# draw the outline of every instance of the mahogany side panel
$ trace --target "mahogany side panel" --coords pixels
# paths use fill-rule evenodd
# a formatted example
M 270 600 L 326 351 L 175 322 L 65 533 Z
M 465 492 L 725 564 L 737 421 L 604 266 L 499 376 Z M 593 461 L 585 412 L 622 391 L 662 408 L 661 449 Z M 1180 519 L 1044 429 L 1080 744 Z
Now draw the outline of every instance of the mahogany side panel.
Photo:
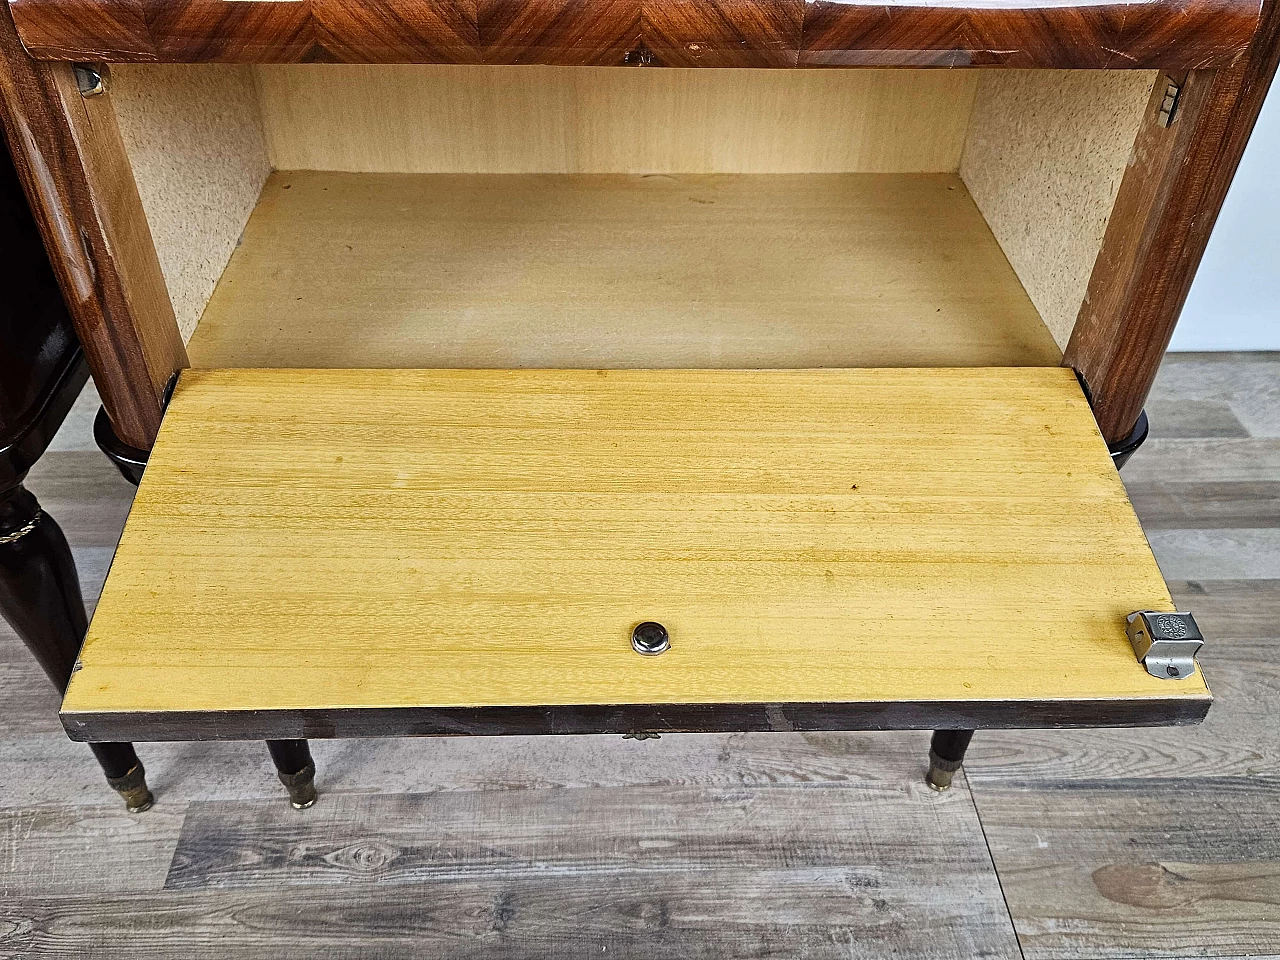
M 1263 22 L 1246 61 L 1232 68 L 1171 77 L 1183 83 L 1176 120 L 1167 128 L 1156 119 L 1166 83 L 1158 81 L 1134 147 L 1133 161 L 1122 183 L 1087 293 L 1062 362 L 1080 372 L 1091 390 L 1098 424 L 1109 443 L 1123 439 L 1133 429 L 1153 382 L 1221 208 L 1280 61 L 1280 0 L 1267 0 Z
M 1257 26 L 1261 0 L 1160 0 L 1063 3 L 1059 0 L 973 0 L 972 4 L 902 5 L 874 0 L 292 0 L 8 0 L 24 44 L 36 59 L 162 62 L 530 63 L 568 65 L 638 65 L 755 67 L 960 66 L 1204 69 L 1232 66 L 1243 54 Z
M 15 164 L 98 387 L 117 433 L 133 446 L 149 449 L 159 425 L 163 390 L 172 373 L 188 362 L 108 95 L 87 99 L 79 94 L 71 67 L 33 62 L 21 48 L 7 9 L 0 13 L 0 120 Z

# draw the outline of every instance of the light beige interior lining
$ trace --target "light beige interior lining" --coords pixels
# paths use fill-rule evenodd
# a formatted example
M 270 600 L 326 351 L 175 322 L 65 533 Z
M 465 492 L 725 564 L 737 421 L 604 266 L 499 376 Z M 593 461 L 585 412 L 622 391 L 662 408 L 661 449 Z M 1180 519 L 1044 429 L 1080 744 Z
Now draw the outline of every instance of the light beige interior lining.
M 270 156 L 275 168 L 400 173 L 733 173 L 956 172 L 979 79 L 976 73 L 914 70 L 819 71 L 579 68 L 564 67 L 283 65 L 255 68 Z
M 108 80 L 108 86 L 181 333 L 188 341 L 220 278 L 271 171 L 250 67 L 233 65 L 115 65 Z
M 709 173 L 958 172 L 1060 348 L 1070 335 L 1154 79 L 1152 72 L 859 70 L 841 71 L 646 70 L 539 67 L 118 65 L 109 84 L 183 337 L 189 339 L 232 254 L 271 168 L 378 172 Z
M 1156 75 L 1150 71 L 992 71 L 984 71 L 959 172 L 1055 340 L 1064 350 L 1074 326 Z

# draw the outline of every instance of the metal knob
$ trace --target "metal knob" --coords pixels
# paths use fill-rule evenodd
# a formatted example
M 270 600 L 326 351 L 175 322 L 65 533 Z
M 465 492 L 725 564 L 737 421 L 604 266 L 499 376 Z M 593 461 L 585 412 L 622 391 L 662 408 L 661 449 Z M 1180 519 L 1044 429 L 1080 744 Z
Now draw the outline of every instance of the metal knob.
M 657 656 L 670 648 L 670 640 L 668 632 L 662 624 L 651 621 L 646 621 L 635 626 L 632 633 L 632 646 L 637 653 L 647 656 Z

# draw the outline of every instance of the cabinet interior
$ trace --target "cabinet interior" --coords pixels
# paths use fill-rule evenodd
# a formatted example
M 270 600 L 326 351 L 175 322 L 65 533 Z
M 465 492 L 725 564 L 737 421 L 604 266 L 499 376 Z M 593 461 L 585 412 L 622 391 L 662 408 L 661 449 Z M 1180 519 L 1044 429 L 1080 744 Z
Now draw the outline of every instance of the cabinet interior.
M 1150 71 L 870 70 L 866 71 L 310 65 L 116 65 L 108 81 L 116 113 L 182 332 L 194 366 L 427 367 L 629 367 L 1009 366 L 1056 364 L 1069 338 L 1155 78 Z

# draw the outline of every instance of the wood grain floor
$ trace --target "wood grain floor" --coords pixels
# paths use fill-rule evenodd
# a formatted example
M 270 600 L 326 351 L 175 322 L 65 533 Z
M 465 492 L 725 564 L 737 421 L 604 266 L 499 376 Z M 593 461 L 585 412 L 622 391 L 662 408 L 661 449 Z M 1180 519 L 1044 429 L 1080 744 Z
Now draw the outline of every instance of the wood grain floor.
M 1194 610 L 1210 639 L 1202 660 L 1218 699 L 1204 726 L 1184 729 L 988 733 L 975 738 L 965 780 L 950 795 L 933 795 L 921 783 L 927 734 L 687 735 L 640 742 L 613 737 L 338 741 L 315 743 L 322 800 L 312 811 L 292 812 L 258 744 L 147 744 L 140 750 L 159 801 L 146 815 L 128 816 L 105 787 L 85 747 L 65 740 L 56 718 L 57 698 L 13 634 L 0 632 L 0 957 L 708 957 L 1115 958 L 1280 956 L 1280 403 L 1280 355 L 1170 357 L 1152 398 L 1153 438 L 1126 468 L 1126 482 L 1180 604 Z M 29 483 L 73 543 L 87 599 L 97 595 L 133 491 L 91 446 L 92 398 L 86 397 Z

